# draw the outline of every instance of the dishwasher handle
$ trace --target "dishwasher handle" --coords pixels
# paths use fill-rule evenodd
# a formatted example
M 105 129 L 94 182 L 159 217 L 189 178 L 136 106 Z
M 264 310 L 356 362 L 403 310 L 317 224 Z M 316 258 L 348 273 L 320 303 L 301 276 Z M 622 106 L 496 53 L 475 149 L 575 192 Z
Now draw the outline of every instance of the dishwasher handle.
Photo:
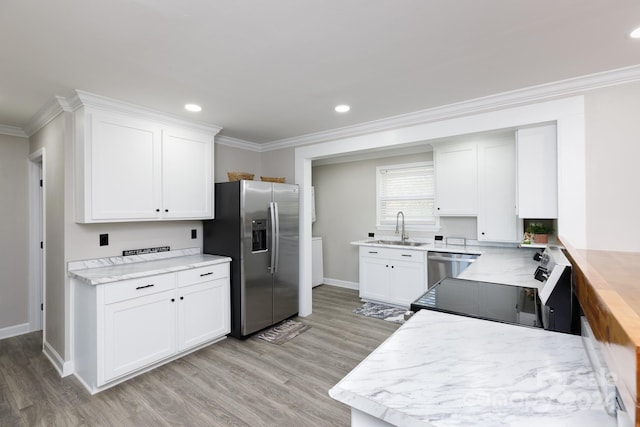
M 477 256 L 473 254 L 453 254 L 448 256 L 444 255 L 434 255 L 428 254 L 428 261 L 434 260 L 437 261 L 452 261 L 470 263 L 474 263 L 477 258 Z M 467 255 L 465 256 L 456 256 L 454 255 Z

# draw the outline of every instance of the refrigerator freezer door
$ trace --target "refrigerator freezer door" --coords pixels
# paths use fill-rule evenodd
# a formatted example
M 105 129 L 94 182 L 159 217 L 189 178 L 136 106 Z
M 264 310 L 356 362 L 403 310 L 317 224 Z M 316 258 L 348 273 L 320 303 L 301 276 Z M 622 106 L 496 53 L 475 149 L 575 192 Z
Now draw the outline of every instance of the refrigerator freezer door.
M 269 266 L 272 248 L 270 246 L 271 238 L 270 225 L 266 226 L 267 233 L 266 242 L 267 249 L 260 248 L 254 252 L 254 246 L 256 224 L 266 224 L 270 223 L 268 206 L 272 200 L 272 188 L 270 183 L 254 181 L 241 181 L 241 213 L 243 232 L 243 252 L 242 257 L 243 267 L 241 301 L 241 335 L 247 335 L 272 325 L 273 321 L 272 315 L 273 297 L 272 275 L 269 271 Z
M 297 185 L 281 184 L 273 184 L 273 202 L 277 205 L 279 234 L 278 238 L 277 269 L 274 275 L 273 322 L 278 322 L 298 313 L 298 297 L 299 279 L 298 275 L 299 255 L 299 224 L 298 220 L 299 204 L 299 191 Z

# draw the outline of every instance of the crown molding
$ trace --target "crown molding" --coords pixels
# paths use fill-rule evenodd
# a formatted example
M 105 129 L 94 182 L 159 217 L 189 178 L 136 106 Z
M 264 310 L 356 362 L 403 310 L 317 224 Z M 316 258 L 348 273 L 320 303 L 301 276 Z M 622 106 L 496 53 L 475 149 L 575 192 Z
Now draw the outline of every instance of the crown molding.
M 505 108 L 518 104 L 538 102 L 554 97 L 567 96 L 600 88 L 640 81 L 640 65 L 627 67 L 554 82 L 506 92 L 410 113 L 315 133 L 273 141 L 261 144 L 226 136 L 215 137 L 217 143 L 228 146 L 256 152 L 263 152 L 324 142 L 376 132 L 426 123 L 489 110 Z M 0 134 L 24 137 L 30 137 L 63 112 L 72 112 L 84 105 L 102 109 L 114 110 L 157 120 L 164 123 L 177 125 L 216 135 L 223 128 L 202 122 L 187 121 L 177 116 L 78 90 L 69 98 L 57 96 L 39 110 L 23 129 L 15 127 L 0 125 Z
M 262 145 L 260 144 L 247 141 L 227 136 L 221 135 L 215 136 L 215 143 L 226 146 L 236 148 L 247 150 L 249 151 L 260 152 L 264 151 Z
M 640 64 L 629 67 L 602 72 L 535 86 L 510 91 L 433 108 L 345 127 L 269 142 L 261 145 L 263 152 L 324 142 L 403 127 L 417 125 L 490 110 L 500 109 L 519 104 L 539 102 L 554 97 L 571 95 L 600 88 L 634 82 L 640 80 Z
M 76 109 L 82 106 L 124 113 L 143 118 L 155 120 L 164 124 L 178 126 L 210 134 L 215 135 L 223 128 L 221 127 L 203 122 L 186 120 L 179 116 L 125 102 L 79 90 L 76 90 L 75 95 L 70 98 L 68 102 Z
M 68 112 L 73 111 L 65 98 L 60 96 L 56 96 L 47 103 L 32 117 L 24 128 L 24 131 L 29 138 L 41 129 L 63 112 Z
M 28 136 L 24 131 L 22 128 L 11 126 L 4 125 L 0 125 L 0 135 L 4 135 L 18 137 L 28 138 Z

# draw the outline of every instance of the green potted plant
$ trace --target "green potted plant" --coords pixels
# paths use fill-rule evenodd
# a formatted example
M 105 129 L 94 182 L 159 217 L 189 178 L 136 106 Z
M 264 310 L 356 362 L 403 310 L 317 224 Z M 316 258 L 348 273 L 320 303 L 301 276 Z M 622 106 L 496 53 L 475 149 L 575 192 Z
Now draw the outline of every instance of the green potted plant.
M 548 243 L 548 234 L 554 230 L 550 227 L 542 223 L 530 223 L 527 228 L 527 232 L 533 235 L 533 239 L 535 243 Z

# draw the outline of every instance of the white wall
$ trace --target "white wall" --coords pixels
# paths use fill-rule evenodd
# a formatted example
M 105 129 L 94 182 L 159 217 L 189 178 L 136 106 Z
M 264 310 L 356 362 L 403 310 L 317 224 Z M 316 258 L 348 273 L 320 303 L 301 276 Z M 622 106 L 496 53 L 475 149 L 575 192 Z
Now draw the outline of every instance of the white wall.
M 0 205 L 0 338 L 26 332 L 28 327 L 28 299 L 29 295 L 28 278 L 28 190 L 28 164 L 29 142 L 26 138 L 0 135 L 0 197 L 2 201 Z
M 587 247 L 591 249 L 640 252 L 640 82 L 611 87 L 590 92 L 585 96 L 586 138 L 586 177 Z
M 287 148 L 269 151 L 262 153 L 261 162 L 262 160 L 262 175 L 269 177 L 285 177 L 287 183 L 295 183 L 294 168 L 294 157 L 295 153 L 294 148 Z M 258 176 L 256 179 L 260 179 Z
M 227 172 L 243 172 L 252 173 L 255 175 L 254 179 L 259 179 L 262 172 L 261 157 L 260 153 L 219 144 L 214 144 L 214 182 L 228 182 Z
M 324 276 L 331 279 L 358 283 L 358 247 L 350 245 L 351 241 L 366 239 L 369 231 L 378 234 L 392 235 L 393 231 L 378 231 L 376 227 L 376 166 L 398 164 L 422 161 L 431 161 L 433 157 L 431 151 L 409 156 L 400 156 L 318 166 L 313 167 L 312 178 L 316 200 L 316 221 L 313 225 L 313 235 L 323 237 L 324 269 Z M 410 236 L 415 237 L 425 233 L 414 233 L 410 232 Z

